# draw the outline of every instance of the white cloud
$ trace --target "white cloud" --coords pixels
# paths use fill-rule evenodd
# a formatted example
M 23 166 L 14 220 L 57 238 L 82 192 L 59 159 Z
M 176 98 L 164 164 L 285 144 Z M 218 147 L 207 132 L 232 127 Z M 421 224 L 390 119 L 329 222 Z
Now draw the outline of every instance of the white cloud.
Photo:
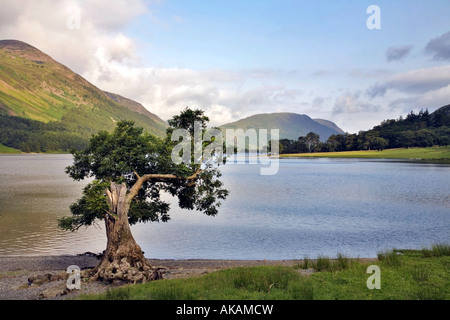
M 389 104 L 390 107 L 398 110 L 403 114 L 408 113 L 412 110 L 417 111 L 423 108 L 423 109 L 428 108 L 430 112 L 434 111 L 438 108 L 449 104 L 450 100 L 450 84 L 446 86 L 435 90 L 429 91 L 423 94 L 403 97 L 398 98 L 393 100 Z
M 0 39 L 16 39 L 29 43 L 81 74 L 98 66 L 102 59 L 115 60 L 122 63 L 136 63 L 137 56 L 136 47 L 131 40 L 119 31 L 124 28 L 134 19 L 147 12 L 146 6 L 143 0 L 126 1 L 122 0 L 113 1 L 97 0 L 84 1 L 66 0 L 18 0 L 2 2 L 0 18 Z M 79 14 L 79 25 L 74 28 L 68 22 L 75 14 Z M 9 13 L 4 20 L 4 13 Z
M 360 96 L 361 96 L 361 92 L 357 92 L 347 92 L 337 97 L 334 105 L 333 112 L 337 114 L 360 113 L 364 112 L 365 113 L 376 112 L 380 110 L 380 105 L 375 105 L 371 103 L 363 101 Z
M 298 98 L 304 93 L 300 90 L 280 85 L 266 85 L 261 81 L 261 73 L 254 70 L 240 71 L 210 70 L 200 71 L 191 69 L 169 68 L 145 68 L 119 64 L 112 64 L 106 59 L 99 59 L 103 62 L 96 68 L 84 74 L 88 79 L 107 91 L 115 92 L 138 101 L 165 120 L 187 107 L 203 109 L 210 118 L 212 125 L 219 125 L 236 120 L 241 116 L 262 112 L 274 112 L 298 106 Z
M 135 18 L 144 14 L 148 13 L 148 8 L 143 0 L 116 0 L 112 1 L 98 0 L 90 0 L 82 2 L 82 20 L 95 26 L 104 31 L 110 31 L 119 32 L 131 22 Z
M 423 93 L 445 87 L 450 84 L 450 65 L 445 65 L 436 67 L 418 69 L 396 74 L 388 78 L 385 82 L 376 84 L 371 87 L 367 90 L 367 94 L 371 97 L 384 96 L 388 90 L 394 90 L 412 94 L 416 94 Z

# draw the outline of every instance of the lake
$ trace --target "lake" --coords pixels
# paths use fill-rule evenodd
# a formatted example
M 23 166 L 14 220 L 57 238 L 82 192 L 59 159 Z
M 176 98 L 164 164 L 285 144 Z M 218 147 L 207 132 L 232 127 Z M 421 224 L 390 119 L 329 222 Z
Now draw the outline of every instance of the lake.
M 379 251 L 395 248 L 417 248 L 450 241 L 450 165 L 393 160 L 323 159 L 281 159 L 278 173 L 271 176 L 260 176 L 260 166 L 253 164 L 228 164 L 221 167 L 223 181 L 230 192 L 228 199 L 222 204 L 216 217 L 209 217 L 195 211 L 181 210 L 172 199 L 171 220 L 167 223 L 138 224 L 132 227 L 133 234 L 148 258 L 165 259 L 290 259 L 315 258 L 319 255 L 335 257 L 339 252 L 351 257 L 375 257 Z M 95 226 L 81 229 L 75 233 L 61 231 L 57 226 L 57 219 L 70 214 L 69 206 L 81 196 L 85 182 L 75 182 L 63 171 L 72 161 L 72 155 L 1 155 L 0 163 L 0 256 L 60 255 L 102 251 L 107 247 L 103 221 Z

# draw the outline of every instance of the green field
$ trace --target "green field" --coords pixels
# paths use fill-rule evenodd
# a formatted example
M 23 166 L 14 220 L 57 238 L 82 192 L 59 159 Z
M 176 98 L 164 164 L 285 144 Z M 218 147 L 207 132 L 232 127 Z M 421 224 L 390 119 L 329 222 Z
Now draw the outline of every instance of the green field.
M 257 300 L 263 299 L 280 300 L 440 300 L 450 300 L 450 246 L 445 243 L 420 250 L 392 250 L 378 254 L 378 260 L 367 262 L 357 259 L 350 259 L 338 254 L 337 260 L 324 257 L 314 260 L 302 260 L 290 267 L 275 266 L 245 267 L 221 270 L 199 277 L 184 279 L 169 279 L 111 289 L 103 294 L 82 296 L 81 299 L 96 300 Z M 367 283 L 377 283 L 368 280 L 373 274 L 367 272 L 369 265 L 379 266 L 379 280 L 380 288 L 369 289 Z M 300 269 L 314 268 L 315 272 L 310 275 L 302 275 Z
M 317 157 L 340 158 L 367 158 L 390 159 L 413 159 L 436 160 L 450 160 L 450 146 L 445 147 L 412 148 L 387 149 L 380 151 L 373 150 L 369 151 L 356 151 L 334 152 L 311 153 L 289 154 L 280 154 L 280 157 Z
M 19 150 L 11 148 L 5 146 L 0 143 L 0 154 L 11 154 L 22 153 Z

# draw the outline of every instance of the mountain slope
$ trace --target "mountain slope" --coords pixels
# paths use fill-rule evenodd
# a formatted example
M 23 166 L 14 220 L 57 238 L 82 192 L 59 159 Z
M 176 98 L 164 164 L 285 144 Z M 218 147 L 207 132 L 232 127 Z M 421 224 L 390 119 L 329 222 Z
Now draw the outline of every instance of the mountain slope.
M 0 45 L 0 115 L 9 116 L 7 123 L 18 123 L 15 118 L 13 121 L 10 117 L 18 117 L 32 120 L 33 128 L 48 129 L 48 126 L 33 124 L 33 120 L 46 124 L 58 124 L 58 130 L 67 133 L 78 134 L 83 138 L 89 138 L 90 134 L 94 133 L 100 130 L 111 130 L 117 121 L 124 120 L 131 120 L 152 134 L 164 137 L 167 124 L 142 106 L 135 108 L 138 103 L 114 94 L 107 94 L 68 68 L 54 60 L 49 56 L 32 46 L 23 42 L 15 40 L 1 40 Z M 23 121 L 20 125 L 26 126 Z M 5 124 L 1 127 L 5 130 Z
M 333 122 L 328 120 L 322 119 L 312 119 L 315 121 L 332 129 L 337 131 L 339 134 L 343 134 L 346 133 Z
M 242 129 L 245 131 L 248 129 L 279 129 L 279 133 L 280 139 L 289 139 L 296 140 L 301 136 L 306 136 L 309 132 L 313 132 L 319 135 L 321 141 L 325 141 L 333 134 L 339 134 L 343 132 L 339 127 L 330 121 L 326 120 L 314 120 L 309 117 L 310 116 L 293 113 L 273 113 L 269 114 L 258 114 L 230 123 L 221 126 L 222 129 Z
M 156 115 L 147 110 L 143 105 L 135 101 L 116 94 L 104 91 L 105 94 L 111 99 L 120 105 L 132 111 L 146 116 L 154 120 L 155 124 L 154 123 L 155 128 L 159 130 L 165 134 L 165 131 L 168 126 L 166 122 Z
M 109 98 L 121 105 L 126 107 L 132 111 L 136 112 L 140 114 L 143 114 L 156 121 L 160 123 L 164 123 L 165 122 L 161 118 L 147 110 L 143 105 L 135 101 L 116 94 L 105 91 L 103 91 Z

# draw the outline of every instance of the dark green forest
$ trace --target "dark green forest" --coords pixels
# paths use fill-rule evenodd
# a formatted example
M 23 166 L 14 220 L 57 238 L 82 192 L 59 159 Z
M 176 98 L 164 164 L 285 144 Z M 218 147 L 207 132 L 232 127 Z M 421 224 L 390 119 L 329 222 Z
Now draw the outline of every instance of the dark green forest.
M 441 108 L 430 114 L 428 110 L 422 110 L 417 113 L 411 111 L 405 118 L 401 116 L 397 119 L 385 120 L 379 125 L 368 131 L 361 131 L 355 134 L 348 133 L 330 136 L 326 142 L 320 142 L 318 135 L 311 132 L 304 136 L 299 137 L 297 140 L 280 139 L 280 153 L 284 154 L 295 153 L 326 152 L 352 151 L 365 150 L 379 150 L 395 148 L 423 147 L 440 146 L 446 146 L 450 144 L 450 105 Z
M 46 123 L 31 119 L 8 115 L 0 109 L 0 143 L 8 147 L 14 148 L 24 152 L 69 152 L 73 149 L 78 150 L 84 149 L 87 145 L 91 136 L 101 130 L 112 130 L 115 126 L 115 122 L 110 115 L 114 115 L 118 121 L 128 119 L 135 122 L 138 126 L 142 127 L 150 133 L 161 137 L 164 133 L 163 126 L 146 116 L 128 110 L 111 102 L 101 108 L 72 108 L 65 113 L 60 121 L 51 121 Z
M 20 150 L 23 152 L 42 152 L 57 151 L 68 152 L 72 149 L 81 149 L 86 147 L 90 137 L 89 133 L 84 135 L 82 132 L 70 132 L 62 122 L 54 122 L 44 123 L 39 121 L 23 118 L 4 115 L 0 115 L 0 141 L 6 146 Z

